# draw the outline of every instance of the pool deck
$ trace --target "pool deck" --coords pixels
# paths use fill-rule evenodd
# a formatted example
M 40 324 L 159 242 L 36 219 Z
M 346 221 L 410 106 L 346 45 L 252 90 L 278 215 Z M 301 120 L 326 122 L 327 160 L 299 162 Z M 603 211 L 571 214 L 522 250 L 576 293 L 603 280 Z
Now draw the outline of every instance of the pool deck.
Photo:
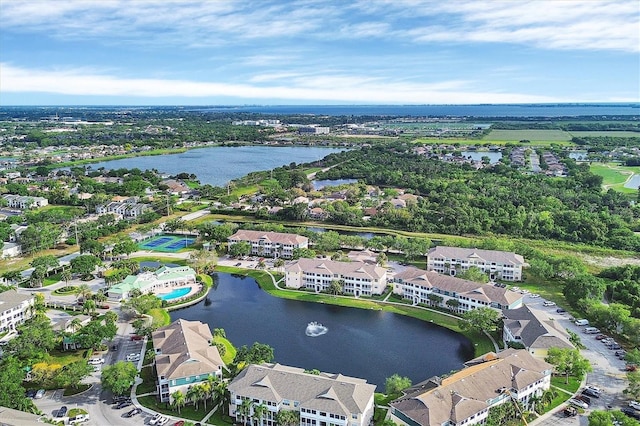
M 190 292 L 182 296 L 170 299 L 163 299 L 170 303 L 186 298 L 190 297 L 197 293 L 201 290 L 202 284 L 196 282 L 195 284 L 189 284 L 190 288 L 191 286 Z M 175 290 L 182 288 L 187 286 L 174 286 L 169 288 L 169 292 L 169 293 Z M 154 295 L 159 296 L 163 294 L 167 294 L 168 292 L 164 291 L 165 292 L 161 292 L 157 291 L 159 292 L 154 292 Z M 161 290 L 167 290 L 166 288 Z

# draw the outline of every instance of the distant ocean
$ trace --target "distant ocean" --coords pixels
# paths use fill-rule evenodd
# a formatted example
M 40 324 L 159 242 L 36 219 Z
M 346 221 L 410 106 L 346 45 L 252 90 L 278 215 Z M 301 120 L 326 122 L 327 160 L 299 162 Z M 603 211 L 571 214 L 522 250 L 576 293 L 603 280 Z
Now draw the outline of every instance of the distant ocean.
M 301 114 L 339 116 L 347 115 L 362 116 L 366 115 L 377 116 L 429 116 L 440 117 L 444 116 L 461 117 L 468 116 L 481 117 L 554 117 L 599 116 L 640 116 L 640 103 L 605 103 L 603 104 L 504 104 L 496 105 L 492 104 L 484 105 L 285 105 L 184 107 L 188 111 L 213 112 L 240 112 L 270 114 Z

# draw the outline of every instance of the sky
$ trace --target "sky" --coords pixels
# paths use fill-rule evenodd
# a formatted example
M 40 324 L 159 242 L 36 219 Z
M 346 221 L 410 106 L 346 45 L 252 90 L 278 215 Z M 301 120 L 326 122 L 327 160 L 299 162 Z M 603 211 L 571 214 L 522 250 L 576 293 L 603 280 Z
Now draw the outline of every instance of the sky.
M 640 102 L 640 0 L 495 0 L 491 1 L 395 0 L 220 0 L 198 1 L 158 0 L 0 0 L 0 105 L 186 105 L 451 104 L 591 102 Z

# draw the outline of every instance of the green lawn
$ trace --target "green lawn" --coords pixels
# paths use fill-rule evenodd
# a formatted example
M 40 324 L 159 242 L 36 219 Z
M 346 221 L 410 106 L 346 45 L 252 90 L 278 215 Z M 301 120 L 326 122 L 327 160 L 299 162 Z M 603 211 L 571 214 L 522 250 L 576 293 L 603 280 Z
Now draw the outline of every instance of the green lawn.
M 169 313 L 165 309 L 161 308 L 155 308 L 150 310 L 147 314 L 152 317 L 152 323 L 158 325 L 158 327 L 162 327 L 170 324 L 171 320 Z
M 631 131 L 572 131 L 568 132 L 573 136 L 580 137 L 590 136 L 595 137 L 633 137 L 640 138 L 640 133 Z
M 565 390 L 573 394 L 579 389 L 581 381 L 582 380 L 572 376 L 569 377 L 569 382 L 567 385 L 565 376 L 553 376 L 551 379 L 551 385 Z
M 155 396 L 151 395 L 138 398 L 138 400 L 142 405 L 160 413 L 196 421 L 198 422 L 207 415 L 208 411 L 212 409 L 211 403 L 208 403 L 206 412 L 202 404 L 198 404 L 198 410 L 195 409 L 193 405 L 188 405 L 181 408 L 180 413 L 176 410 L 172 408 L 166 403 L 160 403 Z
M 136 389 L 136 394 L 138 395 L 156 391 L 156 387 L 155 380 L 156 378 L 153 373 L 153 367 L 149 365 L 142 368 L 140 372 L 140 377 L 143 381 L 143 383 L 139 384 Z
M 532 142 L 567 142 L 572 139 L 572 135 L 566 131 L 560 130 L 545 130 L 533 129 L 511 130 L 499 130 L 491 130 L 487 135 L 483 137 L 483 141 L 487 140 L 494 141 L 512 141 L 517 142 L 521 140 L 528 140 Z
M 49 352 L 47 358 L 47 363 L 55 363 L 60 364 L 63 366 L 71 363 L 77 361 L 82 360 L 84 354 L 88 350 L 68 351 L 62 351 L 58 349 L 54 349 Z
M 214 336 L 213 341 L 215 343 L 222 343 L 226 349 L 225 354 L 221 356 L 223 361 L 227 365 L 231 363 L 235 357 L 237 351 L 235 347 L 231 343 L 228 339 L 218 336 Z
M 640 167 L 630 167 L 624 166 L 614 163 L 608 163 L 604 164 L 600 163 L 592 163 L 590 167 L 591 172 L 603 178 L 603 188 L 608 189 L 610 188 L 624 193 L 633 194 L 637 193 L 637 189 L 625 188 L 624 185 L 628 178 L 634 174 L 640 174 Z

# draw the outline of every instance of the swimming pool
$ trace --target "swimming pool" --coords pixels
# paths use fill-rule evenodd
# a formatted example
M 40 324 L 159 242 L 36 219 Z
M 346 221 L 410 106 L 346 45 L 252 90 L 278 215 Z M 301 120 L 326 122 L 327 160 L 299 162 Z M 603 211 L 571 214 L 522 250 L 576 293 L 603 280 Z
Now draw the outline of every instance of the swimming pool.
M 171 292 L 163 294 L 159 294 L 157 295 L 160 299 L 165 300 L 171 300 L 176 299 L 182 297 L 186 295 L 191 291 L 191 287 L 182 287 L 172 290 Z

